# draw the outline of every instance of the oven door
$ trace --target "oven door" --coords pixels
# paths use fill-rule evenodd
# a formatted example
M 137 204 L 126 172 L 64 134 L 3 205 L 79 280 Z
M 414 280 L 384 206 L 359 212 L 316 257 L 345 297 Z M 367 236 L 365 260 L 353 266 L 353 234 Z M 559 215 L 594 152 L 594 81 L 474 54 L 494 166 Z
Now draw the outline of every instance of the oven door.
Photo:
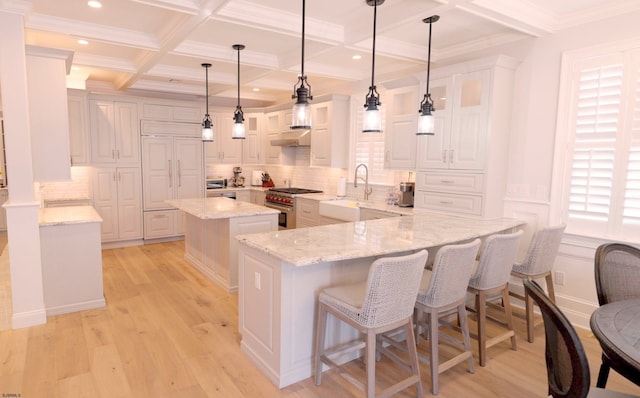
M 295 228 L 295 219 L 296 217 L 295 212 L 295 208 L 291 206 L 287 206 L 274 203 L 270 202 L 265 202 L 263 206 L 281 211 L 279 215 L 278 220 L 279 229 L 291 229 Z

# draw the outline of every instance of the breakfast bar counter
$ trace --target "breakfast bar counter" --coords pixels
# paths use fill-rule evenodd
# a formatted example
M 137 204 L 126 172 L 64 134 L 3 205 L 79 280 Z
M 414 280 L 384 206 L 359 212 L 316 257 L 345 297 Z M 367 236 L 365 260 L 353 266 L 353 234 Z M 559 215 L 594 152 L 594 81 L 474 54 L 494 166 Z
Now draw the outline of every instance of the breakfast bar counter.
M 438 248 L 447 244 L 463 242 L 497 233 L 511 231 L 524 224 L 521 220 L 509 219 L 482 220 L 430 213 L 416 213 L 412 216 L 406 216 L 238 236 L 239 296 L 239 326 L 242 337 L 241 348 L 272 381 L 276 385 L 281 388 L 307 378 L 312 375 L 312 354 L 316 300 L 320 291 L 326 287 L 365 280 L 371 263 L 378 257 L 409 254 L 427 248 L 431 262 Z M 329 319 L 327 336 L 330 346 L 352 340 L 356 335 L 352 329 Z
M 238 286 L 237 250 L 238 243 L 234 237 L 241 234 L 249 234 L 276 231 L 278 227 L 277 217 L 280 211 L 224 197 L 182 199 L 166 201 L 172 206 L 186 213 L 185 240 L 185 259 L 198 270 L 231 293 L 237 292 Z

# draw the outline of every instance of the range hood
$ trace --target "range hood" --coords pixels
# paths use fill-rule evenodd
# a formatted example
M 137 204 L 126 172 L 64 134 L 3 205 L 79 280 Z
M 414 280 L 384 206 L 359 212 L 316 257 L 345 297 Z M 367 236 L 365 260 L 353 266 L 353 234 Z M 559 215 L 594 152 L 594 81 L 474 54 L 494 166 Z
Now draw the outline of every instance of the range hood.
M 273 146 L 293 147 L 300 146 L 310 146 L 311 130 L 289 130 L 283 132 L 279 134 L 277 138 L 270 141 L 272 147 Z

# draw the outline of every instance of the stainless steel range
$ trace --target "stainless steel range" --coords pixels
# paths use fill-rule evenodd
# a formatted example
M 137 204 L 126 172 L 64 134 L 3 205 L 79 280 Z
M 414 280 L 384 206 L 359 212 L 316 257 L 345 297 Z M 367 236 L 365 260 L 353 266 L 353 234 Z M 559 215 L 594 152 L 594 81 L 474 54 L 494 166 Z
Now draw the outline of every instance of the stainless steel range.
M 296 227 L 296 209 L 295 200 L 296 196 L 303 194 L 322 193 L 322 191 L 302 188 L 271 188 L 265 192 L 265 206 L 274 209 L 280 210 L 280 215 L 278 221 L 280 229 L 292 229 Z

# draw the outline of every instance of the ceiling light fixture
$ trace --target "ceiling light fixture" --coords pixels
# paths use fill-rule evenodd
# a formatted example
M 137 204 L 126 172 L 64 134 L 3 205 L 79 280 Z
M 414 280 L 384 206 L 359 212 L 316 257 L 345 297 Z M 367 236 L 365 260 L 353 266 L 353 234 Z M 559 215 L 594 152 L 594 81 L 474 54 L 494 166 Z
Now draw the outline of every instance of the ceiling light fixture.
M 214 134 L 212 126 L 212 120 L 209 114 L 208 103 L 209 94 L 208 93 L 208 70 L 212 65 L 209 63 L 204 63 L 200 65 L 205 69 L 206 104 L 206 112 L 202 124 L 202 141 L 207 142 L 213 142 L 213 134 Z
M 237 50 L 237 83 L 238 101 L 237 106 L 234 112 L 234 122 L 232 134 L 232 139 L 245 139 L 245 130 L 243 112 L 240 103 L 240 51 L 246 47 L 241 44 L 233 44 L 233 49 Z
M 420 104 L 419 114 L 418 129 L 417 135 L 434 135 L 435 119 L 432 113 L 435 109 L 429 91 L 430 70 L 431 48 L 431 42 L 432 24 L 439 20 L 439 15 L 433 15 L 433 16 L 423 19 L 423 22 L 429 24 L 428 54 L 427 67 L 426 90 L 424 97 Z
M 298 77 L 298 80 L 294 86 L 294 94 L 292 95 L 292 99 L 297 99 L 292 111 L 292 123 L 290 127 L 292 129 L 311 129 L 311 112 L 310 105 L 308 101 L 313 99 L 311 92 L 311 87 L 307 81 L 307 77 L 304 72 L 304 61 L 305 39 L 305 0 L 302 0 L 302 37 L 301 60 L 301 73 Z M 297 84 L 301 85 L 296 88 Z
M 77 43 L 81 45 L 87 45 L 90 43 L 86 40 L 84 39 L 81 39 L 77 40 Z
M 377 6 L 383 4 L 385 0 L 366 0 L 367 5 L 374 7 L 373 30 L 372 63 L 371 82 L 364 107 L 366 109 L 363 122 L 363 133 L 378 133 L 382 132 L 380 110 L 377 108 L 382 105 L 379 99 L 379 94 L 374 83 L 375 63 L 376 24 L 377 16 Z
M 87 3 L 89 7 L 96 8 L 101 8 L 102 6 L 102 5 L 99 1 L 93 0 L 91 0 Z

